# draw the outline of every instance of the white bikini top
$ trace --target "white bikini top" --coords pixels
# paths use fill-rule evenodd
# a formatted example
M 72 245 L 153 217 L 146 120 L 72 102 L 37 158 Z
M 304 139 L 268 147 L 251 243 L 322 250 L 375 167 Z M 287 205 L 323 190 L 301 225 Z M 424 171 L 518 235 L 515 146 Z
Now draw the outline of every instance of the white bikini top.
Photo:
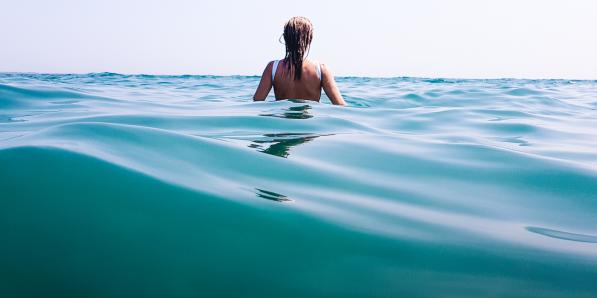
M 275 74 L 279 64 L 280 60 L 274 60 L 272 71 L 272 84 L 274 81 Z M 319 63 L 315 61 L 311 61 L 316 64 L 316 72 L 319 79 L 322 80 L 321 72 L 321 68 L 320 63 Z

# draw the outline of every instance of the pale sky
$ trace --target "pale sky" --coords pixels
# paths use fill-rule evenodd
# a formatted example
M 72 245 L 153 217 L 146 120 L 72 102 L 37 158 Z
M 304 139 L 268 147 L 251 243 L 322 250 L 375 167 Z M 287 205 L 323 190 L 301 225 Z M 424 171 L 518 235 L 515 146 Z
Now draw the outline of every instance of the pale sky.
M 291 16 L 300 15 L 310 18 L 314 25 L 315 35 L 309 57 L 326 63 L 337 76 L 406 76 L 462 78 L 544 78 L 597 79 L 597 0 L 426 0 L 294 1 L 166 0 L 162 1 L 106 0 L 0 0 L 0 71 L 11 72 L 75 73 L 98 72 L 168 74 L 259 75 L 268 61 L 284 57 L 284 46 L 278 42 L 284 24 Z

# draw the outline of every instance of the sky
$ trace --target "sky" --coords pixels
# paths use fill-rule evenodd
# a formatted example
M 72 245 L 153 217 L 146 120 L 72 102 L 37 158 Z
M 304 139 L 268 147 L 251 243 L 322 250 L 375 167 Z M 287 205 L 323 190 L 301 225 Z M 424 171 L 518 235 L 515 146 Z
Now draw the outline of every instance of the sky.
M 597 79 L 597 1 L 591 0 L 393 0 L 326 1 L 322 0 L 288 1 L 174 0 L 164 1 L 108 0 L 0 0 L 0 72 L 79 73 L 102 72 L 164 74 L 259 75 L 269 60 L 284 58 L 284 46 L 278 41 L 285 23 L 291 16 L 307 16 L 314 24 L 314 38 L 309 57 L 326 64 L 336 76 L 483 78 L 540 78 Z

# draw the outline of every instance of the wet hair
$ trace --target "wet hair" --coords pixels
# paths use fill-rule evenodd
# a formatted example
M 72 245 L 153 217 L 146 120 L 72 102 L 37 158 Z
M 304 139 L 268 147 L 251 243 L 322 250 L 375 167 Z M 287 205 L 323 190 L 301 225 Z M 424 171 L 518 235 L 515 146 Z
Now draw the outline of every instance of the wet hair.
M 286 50 L 285 58 L 286 62 L 286 67 L 289 73 L 294 73 L 294 80 L 301 80 L 303 60 L 310 49 L 310 45 L 313 37 L 313 28 L 310 20 L 304 17 L 292 17 L 285 25 L 283 34 Z

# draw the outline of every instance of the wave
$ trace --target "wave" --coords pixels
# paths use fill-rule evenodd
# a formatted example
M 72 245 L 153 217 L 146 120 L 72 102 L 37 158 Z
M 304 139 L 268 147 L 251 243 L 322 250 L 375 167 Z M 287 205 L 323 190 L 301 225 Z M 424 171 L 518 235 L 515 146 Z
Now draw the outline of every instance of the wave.
M 58 285 L 50 293 L 69 295 L 80 293 L 99 295 L 133 294 L 193 296 L 206 291 L 219 295 L 239 295 L 242 289 L 225 286 L 224 281 L 232 280 L 251 289 L 257 295 L 284 294 L 292 290 L 295 295 L 353 295 L 353 291 L 340 286 L 346 282 L 359 282 L 369 295 L 382 296 L 408 292 L 434 296 L 438 288 L 465 295 L 481 293 L 489 287 L 508 285 L 525 297 L 531 288 L 539 288 L 552 295 L 561 295 L 561 284 L 582 284 L 582 280 L 564 282 L 555 278 L 561 274 L 592 276 L 597 274 L 586 258 L 578 259 L 579 255 L 594 255 L 593 245 L 549 237 L 525 233 L 523 224 L 508 223 L 503 219 L 526 209 L 503 206 L 490 208 L 503 212 L 498 216 L 477 210 L 468 214 L 425 202 L 396 202 L 396 190 L 390 198 L 379 193 L 383 186 L 350 180 L 359 187 L 346 187 L 338 173 L 322 174 L 323 165 L 314 172 L 304 165 L 246 149 L 236 149 L 228 144 L 180 136 L 153 134 L 144 129 L 83 124 L 61 128 L 60 136 L 84 132 L 97 142 L 91 146 L 86 140 L 71 144 L 65 137 L 50 145 L 20 146 L 0 149 L 0 178 L 4 194 L 9 194 L 0 212 L 0 234 L 5 241 L 0 251 L 0 264 L 17 272 L 10 280 L 24 280 L 39 287 L 19 287 L 17 282 L 6 288 L 29 294 L 47 294 L 48 287 L 39 286 L 40 281 L 53 280 L 59 285 L 87 281 L 83 293 Z M 495 275 L 516 276 L 520 260 L 547 265 L 543 271 L 535 272 L 542 278 L 496 279 Z M 118 137 L 135 141 L 139 146 L 116 144 L 104 148 L 100 140 L 116 133 L 118 128 Z M 169 146 L 157 155 L 148 145 L 139 131 L 154 141 L 168 141 Z M 409 278 L 410 283 L 392 283 L 378 278 L 392 271 L 391 278 Z M 577 294 L 590 296 L 594 289 L 578 287 Z M 486 264 L 488 259 L 503 266 L 483 267 L 482 273 L 477 264 Z M 483 243 L 493 248 L 480 250 L 474 243 Z M 421 290 L 424 285 L 434 285 L 432 292 Z M 314 276 L 328 285 L 323 287 L 313 281 Z M 430 265 L 422 268 L 418 263 L 427 259 Z M 480 289 L 471 287 L 464 280 L 480 285 Z M 283 276 L 272 276 L 271 272 L 286 272 Z M 470 242 L 468 247 L 461 246 L 466 237 Z M 571 184 L 583 185 L 581 177 Z M 27 241 L 18 235 L 28 234 Z M 533 233 L 543 230 L 528 228 Z M 196 285 L 189 288 L 179 283 Z M 334 263 L 329 267 L 316 265 Z M 293 286 L 301 283 L 300 291 Z M 548 252 L 549 258 L 539 257 Z
M 58 109 L 66 107 L 71 108 L 76 107 L 76 104 L 84 100 L 114 101 L 113 99 L 87 94 L 80 92 L 68 90 L 62 90 L 55 88 L 47 89 L 26 87 L 28 88 L 16 87 L 8 85 L 0 84 L 0 108 L 5 109 L 21 109 L 26 108 L 30 109 L 35 108 L 46 108 L 48 107 Z
M 290 198 L 299 197 L 292 208 L 310 210 L 310 204 L 319 205 L 322 210 L 333 211 L 338 217 L 325 216 L 328 220 L 392 236 L 437 239 L 436 231 L 446 226 L 441 219 L 447 222 L 472 221 L 497 229 L 501 224 L 498 220 L 507 215 L 497 210 L 490 212 L 483 207 L 487 202 L 477 202 L 466 192 L 489 188 L 499 188 L 492 193 L 511 196 L 494 200 L 502 202 L 494 208 L 508 208 L 509 212 L 523 212 L 521 220 L 532 220 L 547 223 L 554 213 L 570 207 L 573 201 L 585 210 L 574 210 L 577 220 L 588 220 L 597 208 L 584 194 L 596 192 L 595 174 L 513 152 L 472 145 L 426 144 L 427 151 L 424 158 L 411 149 L 419 146 L 420 141 L 406 138 L 394 138 L 397 144 L 390 148 L 373 148 L 365 144 L 376 143 L 376 137 L 363 137 L 358 141 L 352 141 L 350 135 L 329 136 L 300 136 L 292 141 L 271 141 L 268 148 L 257 150 L 253 144 L 260 144 L 259 139 L 244 143 L 242 147 L 225 140 L 221 141 L 145 127 L 99 123 L 77 123 L 50 128 L 35 134 L 12 140 L 8 148 L 49 147 L 94 157 L 112 164 L 152 177 L 157 180 L 204 193 L 231 198 L 254 198 L 257 189 L 279 193 Z M 304 154 L 301 161 L 277 158 L 315 137 L 319 137 L 317 142 L 331 152 L 343 152 L 341 148 L 350 147 L 352 151 L 322 159 L 316 155 Z M 532 192 L 538 198 L 525 198 L 524 202 L 515 203 L 517 199 L 526 195 L 516 190 L 516 185 L 536 185 L 537 189 Z M 521 233 L 524 227 L 512 227 L 515 231 L 505 226 L 501 240 L 513 241 L 514 235 Z M 552 211 L 532 215 L 523 210 L 541 204 L 549 204 Z M 474 229 L 456 224 L 449 228 L 485 237 L 485 229 Z M 443 184 L 445 189 L 438 193 L 425 189 L 427 183 Z M 526 239 L 523 243 L 554 250 L 554 245 L 531 243 Z M 403 229 L 407 225 L 426 227 L 411 231 Z M 475 181 L 473 186 L 460 185 L 462 180 Z M 511 165 L 505 168 L 501 165 L 506 161 Z M 558 181 L 554 186 L 544 181 Z M 342 163 L 346 159 L 354 161 L 350 164 Z M 565 201 L 560 200 L 559 194 L 566 197 Z M 512 204 L 519 204 L 518 208 L 512 209 Z M 377 176 L 386 178 L 377 181 Z M 572 248 L 565 245 L 557 248 Z M 567 223 L 574 226 L 574 220 Z M 45 175 L 35 175 L 45 179 Z M 254 201 L 240 200 L 245 203 Z M 361 221 L 354 219 L 364 217 Z

